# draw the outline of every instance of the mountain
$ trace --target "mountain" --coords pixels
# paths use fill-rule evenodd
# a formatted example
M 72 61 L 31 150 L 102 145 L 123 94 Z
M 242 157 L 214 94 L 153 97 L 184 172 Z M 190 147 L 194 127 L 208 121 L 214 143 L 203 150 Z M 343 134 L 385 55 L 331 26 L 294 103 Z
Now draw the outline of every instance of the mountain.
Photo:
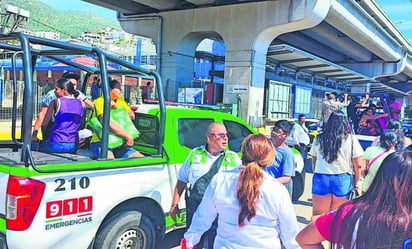
M 30 11 L 30 16 L 28 24 L 23 28 L 25 28 L 31 31 L 45 31 L 60 32 L 62 38 L 79 37 L 83 31 L 98 32 L 108 27 L 121 30 L 120 24 L 118 22 L 102 18 L 91 12 L 83 11 L 59 11 L 37 0 L 14 0 L 8 2 L 11 4 Z

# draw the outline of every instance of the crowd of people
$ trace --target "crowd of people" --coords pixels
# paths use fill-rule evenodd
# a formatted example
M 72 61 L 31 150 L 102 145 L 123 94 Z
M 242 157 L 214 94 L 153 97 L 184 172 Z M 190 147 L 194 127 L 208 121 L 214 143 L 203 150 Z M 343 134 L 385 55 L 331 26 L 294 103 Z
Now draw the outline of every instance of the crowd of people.
M 204 190 L 195 209 L 191 208 L 189 221 L 182 243 L 182 248 L 324 248 L 324 241 L 329 241 L 331 248 L 349 249 L 390 248 L 401 248 L 408 239 L 412 237 L 412 147 L 411 134 L 404 133 L 400 121 L 391 119 L 381 133 L 374 145 L 364 150 L 354 134 L 347 115 L 340 110 L 348 103 L 334 105 L 335 96 L 331 96 L 327 107 L 332 109 L 323 121 L 322 129 L 313 143 L 309 153 L 312 158 L 313 175 L 312 182 L 312 213 L 311 222 L 299 232 L 297 228 L 297 221 L 292 204 L 288 187 L 295 167 L 290 168 L 290 151 L 284 140 L 294 133 L 294 146 L 297 150 L 307 144 L 307 131 L 302 123 L 304 115 L 299 116 L 299 121 L 292 126 L 287 120 L 280 120 L 275 123 L 269 138 L 262 135 L 250 135 L 243 140 L 241 148 L 241 163 L 230 169 L 218 168 L 204 184 Z M 187 179 L 180 178 L 176 187 L 170 214 L 174 220 L 179 211 L 177 204 L 184 190 L 191 194 L 196 183 L 194 178 L 187 185 L 188 170 L 196 171 L 200 167 L 202 172 L 197 178 L 209 171 L 213 164 L 213 159 L 206 164 L 188 166 L 192 156 L 188 156 L 185 168 L 179 172 L 179 177 L 185 175 Z M 227 142 L 228 136 L 221 136 L 222 141 Z M 367 107 L 363 101 L 358 107 Z M 221 126 L 222 132 L 226 133 L 225 128 Z M 186 205 L 191 205 L 186 198 Z M 221 146 L 221 154 L 225 151 Z M 212 227 L 214 232 L 210 234 Z
M 40 109 L 32 131 L 32 144 L 33 149 L 47 152 L 66 153 L 73 153 L 77 150 L 79 141 L 78 132 L 81 128 L 84 115 L 83 108 L 81 114 L 77 108 L 71 109 L 71 103 L 78 107 L 79 103 L 83 106 L 94 109 L 94 103 L 88 99 L 84 93 L 77 89 L 79 83 L 80 75 L 70 72 L 65 72 L 60 80 L 56 81 L 53 89 L 51 89 L 43 96 Z M 42 131 L 41 142 L 39 139 L 39 131 Z
M 96 122 L 100 128 L 100 133 L 97 128 L 87 134 L 91 137 L 89 146 L 91 153 L 91 158 L 98 158 L 101 153 L 101 122 L 103 121 L 104 99 L 101 93 L 99 77 L 94 77 L 91 89 L 91 100 L 77 88 L 79 84 L 80 75 L 69 71 L 64 73 L 61 78 L 55 82 L 54 88 L 45 93 L 42 99 L 40 111 L 34 125 L 32 133 L 32 149 L 48 153 L 76 153 L 79 147 L 81 138 L 82 130 L 86 124 L 86 116 L 87 112 L 86 107 L 92 113 L 91 118 L 95 117 Z M 121 83 L 115 79 L 109 79 L 110 97 L 110 115 L 109 128 L 112 134 L 120 139 L 121 143 L 112 148 L 109 141 L 109 150 L 107 155 L 107 159 L 120 158 L 143 157 L 143 154 L 133 148 L 134 140 L 139 134 L 132 122 L 136 116 L 131 108 L 121 95 Z M 41 136 L 38 135 L 40 129 L 41 131 Z
M 380 137 L 379 149 L 370 147 L 365 153 L 355 136 L 351 133 L 346 115 L 339 112 L 332 112 L 326 124 L 310 150 L 313 160 L 314 172 L 312 186 L 313 211 L 312 222 L 299 232 L 297 225 L 297 221 L 287 187 L 283 181 L 284 176 L 281 169 L 276 175 L 271 172 L 271 167 L 279 167 L 277 147 L 283 147 L 284 139 L 291 129 L 286 120 L 276 122 L 270 138 L 260 134 L 247 136 L 241 144 L 241 162 L 230 160 L 233 164 L 215 169 L 213 175 L 203 182 L 203 192 L 195 191 L 197 180 L 208 174 L 215 164 L 224 164 L 217 159 L 228 152 L 223 145 L 228 142 L 224 125 L 214 123 L 206 130 L 207 145 L 192 150 L 184 166 L 180 169 L 170 213 L 173 220 L 180 211 L 178 205 L 181 194 L 186 190 L 186 203 L 188 210 L 187 230 L 182 241 L 182 248 L 324 248 L 322 242 L 329 241 L 332 248 L 402 248 L 403 243 L 412 236 L 412 144 L 404 142 L 404 134 L 399 130 L 386 130 Z M 351 200 L 348 199 L 353 188 L 363 194 Z M 197 195 L 198 203 L 194 207 L 190 204 L 192 195 Z M 367 189 L 362 187 L 369 182 Z
M 405 241 L 412 236 L 412 147 L 411 134 L 405 134 L 399 120 L 390 120 L 373 145 L 364 151 L 349 124 L 348 116 L 340 110 L 348 105 L 348 95 L 344 96 L 343 102 L 336 101 L 336 94 L 330 94 L 324 104 L 322 129 L 309 150 L 312 160 L 312 222 L 300 231 L 291 199 L 295 170 L 294 157 L 289 146 L 284 141 L 292 135 L 295 148 L 301 151 L 305 159 L 309 142 L 308 131 L 304 124 L 305 116 L 301 115 L 293 126 L 288 120 L 280 120 L 275 123 L 269 138 L 261 134 L 250 134 L 241 143 L 241 157 L 228 149 L 229 136 L 225 126 L 220 123 L 211 123 L 205 132 L 206 144 L 192 150 L 178 172 L 169 213 L 173 220 L 180 214 L 179 201 L 185 192 L 187 230 L 182 241 L 182 247 L 191 248 L 323 248 L 322 241 L 329 241 L 332 248 L 350 249 L 387 248 L 401 248 Z M 77 87 L 81 76 L 67 71 L 55 84 L 54 88 L 44 95 L 40 112 L 33 129 L 32 140 L 38 141 L 38 130 L 42 130 L 43 140 L 37 149 L 43 152 L 64 153 L 75 153 L 79 145 L 79 130 L 83 128 L 86 106 L 93 110 L 91 117 L 101 122 L 103 118 L 104 96 L 94 96 L 91 102 Z M 144 157 L 141 153 L 133 148 L 136 133 L 124 128 L 121 120 L 131 121 L 135 118 L 134 113 L 121 95 L 121 83 L 115 79 L 110 79 L 110 131 L 123 139 L 124 143 L 117 147 L 109 147 L 107 158 Z M 101 134 L 94 129 L 89 149 L 97 159 L 101 153 Z M 359 125 L 377 118 L 365 118 L 372 109 L 363 102 L 358 105 L 367 108 L 361 116 Z M 348 199 L 354 191 L 358 193 L 357 197 Z M 120 115 L 119 120 L 113 114 Z
M 321 125 L 326 123 L 332 112 L 340 111 L 347 115 L 353 131 L 361 135 L 366 135 L 379 136 L 386 128 L 387 121 L 391 118 L 396 120 L 400 120 L 401 107 L 401 103 L 396 99 L 394 94 L 389 94 L 386 98 L 382 99 L 376 96 L 372 99 L 367 92 L 364 97 L 357 95 L 350 95 L 346 93 L 339 98 L 336 92 L 327 93 L 322 105 Z M 387 107 L 383 107 L 383 102 L 386 102 Z M 376 112 L 378 108 L 380 111 Z

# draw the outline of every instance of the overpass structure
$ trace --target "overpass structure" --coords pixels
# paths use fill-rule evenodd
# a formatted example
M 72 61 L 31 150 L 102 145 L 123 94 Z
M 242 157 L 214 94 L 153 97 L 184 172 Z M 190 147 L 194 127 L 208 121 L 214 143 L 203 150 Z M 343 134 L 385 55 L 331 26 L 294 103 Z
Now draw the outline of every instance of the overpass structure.
M 371 92 L 377 91 L 391 92 L 406 103 L 412 104 L 412 46 L 381 9 L 374 0 L 276 0 L 272 1 L 250 0 L 124 0 L 120 1 L 102 0 L 82 0 L 118 11 L 118 19 L 123 29 L 129 33 L 152 38 L 157 48 L 157 67 L 166 85 L 166 99 L 177 100 L 177 88 L 191 83 L 193 79 L 195 53 L 199 43 L 207 38 L 223 42 L 226 48 L 225 59 L 223 102 L 241 104 L 239 115 L 258 127 L 263 118 L 286 113 L 271 110 L 285 102 L 291 102 L 294 109 L 294 115 L 298 113 L 308 113 L 313 115 L 313 110 L 323 97 L 325 92 L 336 89 L 342 91 L 349 87 Z M 228 91 L 229 87 L 239 86 L 247 91 L 238 92 Z M 292 99 L 285 99 L 277 94 L 285 90 Z

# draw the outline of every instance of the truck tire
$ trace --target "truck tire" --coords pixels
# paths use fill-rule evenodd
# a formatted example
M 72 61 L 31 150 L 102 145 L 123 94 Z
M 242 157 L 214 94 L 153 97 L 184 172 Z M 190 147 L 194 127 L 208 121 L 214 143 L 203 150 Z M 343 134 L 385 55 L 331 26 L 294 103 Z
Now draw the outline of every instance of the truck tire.
M 154 226 L 148 217 L 136 211 L 126 211 L 117 214 L 111 217 L 103 224 L 96 237 L 94 245 L 94 249 L 116 249 L 131 248 L 135 249 L 139 248 L 144 249 L 155 249 L 156 238 Z M 139 222 L 139 216 L 140 218 L 140 225 Z

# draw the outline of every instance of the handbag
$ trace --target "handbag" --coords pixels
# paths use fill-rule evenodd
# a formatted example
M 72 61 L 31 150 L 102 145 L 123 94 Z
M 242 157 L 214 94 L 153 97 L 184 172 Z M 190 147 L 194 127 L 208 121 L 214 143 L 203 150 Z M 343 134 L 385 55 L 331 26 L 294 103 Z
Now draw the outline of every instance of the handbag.
M 201 202 L 205 191 L 211 179 L 219 170 L 223 160 L 225 154 L 221 154 L 220 157 L 215 160 L 208 172 L 201 176 L 190 188 L 186 190 L 185 194 L 186 208 L 186 224 L 188 228 L 191 223 L 193 215 Z
M 190 227 L 192 220 L 194 214 L 201 202 L 203 197 L 203 195 L 213 176 L 218 172 L 224 158 L 226 154 L 222 153 L 215 161 L 212 165 L 208 172 L 201 176 L 194 184 L 191 188 L 189 194 L 187 189 L 185 196 L 186 204 L 186 223 L 187 227 Z M 201 237 L 199 243 L 194 248 L 201 248 L 208 249 L 213 248 L 214 241 L 216 236 L 217 224 L 218 217 L 215 219 L 211 226 Z
M 100 140 L 102 137 L 102 125 L 100 121 L 97 117 L 94 117 L 89 120 L 88 125 L 96 134 L 99 138 Z M 111 132 L 109 132 L 108 143 L 108 148 L 111 149 L 120 147 L 123 143 L 123 139 L 120 137 Z
M 353 188 L 350 193 L 348 199 L 351 200 L 352 200 L 360 196 L 359 192 L 354 188 Z
M 119 107 L 110 110 L 110 119 L 119 125 L 123 129 L 129 133 L 134 140 L 140 136 L 140 132 L 137 129 L 126 111 L 123 107 Z M 100 140 L 102 137 L 102 130 L 103 128 L 99 118 L 95 116 L 89 120 L 88 125 L 96 134 Z M 108 143 L 108 148 L 113 149 L 121 147 L 124 143 L 124 139 L 118 136 L 112 132 L 109 132 Z

